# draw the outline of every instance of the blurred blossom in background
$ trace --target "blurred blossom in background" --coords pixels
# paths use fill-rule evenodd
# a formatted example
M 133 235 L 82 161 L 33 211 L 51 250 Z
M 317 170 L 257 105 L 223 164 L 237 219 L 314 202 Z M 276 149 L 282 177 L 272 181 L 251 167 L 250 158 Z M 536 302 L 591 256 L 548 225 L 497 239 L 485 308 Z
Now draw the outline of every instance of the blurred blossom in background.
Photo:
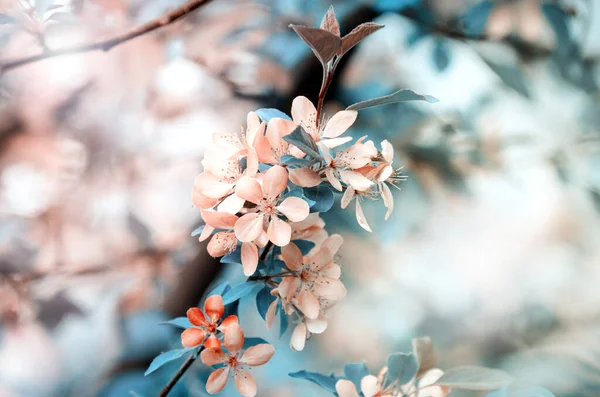
M 386 222 L 380 206 L 366 206 L 367 218 L 381 220 L 369 236 L 356 225 L 352 212 L 333 211 L 324 218 L 346 240 L 340 255 L 348 297 L 333 310 L 328 333 L 316 336 L 304 353 L 291 353 L 286 340 L 273 331 L 265 338 L 278 347 L 274 360 L 255 374 L 261 383 L 261 396 L 297 397 L 326 395 L 315 387 L 288 378 L 286 374 L 303 368 L 324 372 L 339 371 L 344 362 L 366 360 L 371 368 L 379 368 L 391 350 L 409 350 L 412 337 L 429 334 L 441 351 L 442 367 L 471 363 L 504 368 L 525 385 L 542 385 L 561 397 L 599 396 L 600 392 L 600 120 L 599 112 L 600 0 L 545 1 L 415 0 L 347 0 L 333 2 L 344 34 L 360 22 L 373 21 L 387 26 L 356 47 L 339 67 L 326 107 L 332 112 L 354 102 L 408 88 L 440 98 L 439 104 L 398 104 L 362 112 L 351 133 L 390 141 L 408 179 L 395 192 L 396 210 Z M 179 332 L 159 323 L 197 305 L 213 282 L 241 273 L 212 259 L 190 233 L 200 223 L 200 213 L 192 206 L 190 193 L 205 148 L 214 132 L 237 132 L 251 109 L 274 106 L 289 114 L 292 99 L 299 94 L 315 100 L 321 81 L 321 69 L 308 48 L 287 26 L 291 23 L 315 26 L 331 3 L 318 0 L 242 1 L 216 0 L 182 20 L 107 51 L 66 55 L 8 70 L 0 75 L 0 396 L 125 396 L 133 389 L 145 396 L 156 395 L 178 366 L 167 366 L 147 378 L 142 375 L 155 354 L 179 345 Z M 0 63 L 39 52 L 114 35 L 151 20 L 184 3 L 179 0 L 0 0 Z M 199 367 L 188 372 L 174 391 L 174 396 L 203 396 L 208 369 Z M 266 332 L 253 304 L 242 304 L 244 327 L 256 334 Z M 238 395 L 231 385 L 222 395 Z

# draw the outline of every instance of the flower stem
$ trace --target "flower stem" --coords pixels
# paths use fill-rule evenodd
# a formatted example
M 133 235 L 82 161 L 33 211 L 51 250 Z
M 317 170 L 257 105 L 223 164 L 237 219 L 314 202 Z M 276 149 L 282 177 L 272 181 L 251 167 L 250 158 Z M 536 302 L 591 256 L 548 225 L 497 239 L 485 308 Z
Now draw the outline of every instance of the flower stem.
M 324 102 L 328 89 L 331 84 L 333 80 L 335 69 L 335 63 L 332 68 L 324 67 L 323 72 L 323 78 L 318 98 L 317 110 L 316 119 L 316 123 L 317 127 L 321 124 L 321 116 Z
M 200 353 L 204 350 L 204 346 L 200 346 L 202 347 L 196 353 L 191 355 L 182 365 L 177 372 L 164 388 L 161 391 L 158 397 L 164 397 L 168 395 L 168 394 L 179 380 L 191 366 L 194 362 L 200 355 Z

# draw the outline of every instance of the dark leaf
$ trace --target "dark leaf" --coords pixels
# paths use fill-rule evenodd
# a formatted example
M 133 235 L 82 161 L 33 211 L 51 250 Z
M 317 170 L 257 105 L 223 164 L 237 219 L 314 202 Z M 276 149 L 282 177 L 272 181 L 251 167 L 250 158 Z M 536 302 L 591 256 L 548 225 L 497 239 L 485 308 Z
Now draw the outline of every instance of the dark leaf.
M 572 42 L 570 37 L 567 20 L 568 16 L 560 6 L 555 4 L 546 3 L 542 5 L 542 10 L 546 18 L 552 27 L 554 31 L 557 41 L 557 50 L 566 53 L 570 52 Z
M 178 349 L 165 352 L 154 358 L 154 359 L 146 371 L 144 375 L 146 376 L 150 374 L 169 362 L 180 358 L 186 354 L 194 350 L 196 348 L 187 348 L 183 349 Z
M 439 72 L 443 72 L 448 66 L 450 62 L 450 60 L 447 47 L 443 41 L 438 38 L 435 42 L 433 52 L 434 63 L 436 67 Z
M 220 261 L 222 263 L 230 263 L 241 264 L 241 249 L 238 247 L 236 250 L 229 253 L 222 257 Z
M 228 291 L 232 288 L 228 282 L 224 281 L 215 286 L 213 289 L 211 289 L 207 296 L 218 295 L 222 295 Z
M 435 384 L 459 389 L 488 391 L 497 389 L 507 385 L 513 382 L 513 378 L 505 372 L 481 367 L 470 367 L 460 367 L 448 370 L 443 375 Z
M 399 380 L 400 384 L 406 384 L 417 374 L 418 364 L 414 354 L 395 353 L 387 357 L 387 365 L 388 369 L 387 376 L 388 381 L 392 382 Z
M 436 366 L 438 358 L 437 353 L 429 337 L 425 337 L 421 338 L 412 339 L 413 353 L 417 360 L 419 368 L 418 375 L 422 375 Z
M 322 29 L 308 27 L 296 25 L 289 25 L 300 36 L 302 40 L 310 46 L 316 56 L 324 67 L 338 52 L 342 46 L 342 40 L 334 34 Z
M 297 165 L 303 167 L 308 167 L 316 162 L 314 161 L 316 160 L 312 159 L 298 158 L 292 155 L 283 155 L 280 159 L 280 164 L 283 165 Z
M 309 372 L 304 370 L 293 373 L 290 373 L 289 376 L 293 378 L 300 379 L 304 379 L 314 383 L 326 390 L 332 393 L 336 393 L 335 384 L 338 378 L 331 376 L 327 376 L 319 373 Z
M 235 286 L 223 295 L 223 301 L 224 305 L 230 304 L 249 295 L 258 291 L 264 284 L 261 282 L 255 280 L 251 281 L 248 281 L 239 285 Z
M 336 17 L 333 6 L 330 6 L 321 23 L 320 28 L 328 31 L 332 33 L 337 36 L 340 36 L 340 30 L 339 23 Z
M 257 309 L 263 320 L 266 320 L 266 315 L 269 307 L 275 298 L 275 297 L 270 294 L 270 289 L 266 286 L 258 292 L 256 296 L 256 301 Z
M 342 38 L 341 46 L 339 54 L 341 56 L 347 52 L 366 37 L 384 27 L 384 25 L 381 25 L 369 22 L 370 23 L 364 23 L 360 25 L 355 28 L 348 34 Z
M 421 100 L 431 103 L 439 102 L 436 98 L 428 95 L 422 95 L 418 94 L 413 91 L 407 89 L 403 89 L 389 95 L 376 98 L 356 103 L 348 107 L 347 110 L 361 110 L 366 109 L 372 107 L 390 104 L 399 102 Z
M 312 212 L 327 212 L 333 206 L 335 199 L 333 192 L 331 189 L 323 185 L 322 185 L 311 188 L 304 188 L 304 194 L 306 198 L 314 202 L 310 210 Z
M 366 376 L 367 376 L 371 373 L 365 363 L 347 363 L 344 367 L 344 377 L 348 380 L 352 381 L 356 385 L 357 390 L 361 390 L 361 380 Z
M 315 245 L 316 244 L 311 241 L 305 240 L 294 240 L 293 243 L 299 248 L 303 255 L 307 255 L 315 246 Z
M 493 1 L 479 1 L 464 15 L 462 19 L 464 26 L 465 32 L 467 35 L 474 36 L 482 35 L 485 31 L 485 30 L 489 16 L 494 6 Z
M 318 148 L 315 143 L 311 136 L 307 133 L 300 127 L 298 127 L 290 134 L 283 137 L 285 141 L 292 144 L 300 149 L 304 153 L 313 157 L 317 159 L 321 158 Z
M 262 338 L 258 337 L 250 337 L 244 339 L 243 349 L 247 349 L 247 348 L 261 344 L 267 344 L 268 342 Z
M 280 338 L 285 334 L 288 328 L 289 324 L 289 320 L 288 316 L 282 308 L 280 308 Z

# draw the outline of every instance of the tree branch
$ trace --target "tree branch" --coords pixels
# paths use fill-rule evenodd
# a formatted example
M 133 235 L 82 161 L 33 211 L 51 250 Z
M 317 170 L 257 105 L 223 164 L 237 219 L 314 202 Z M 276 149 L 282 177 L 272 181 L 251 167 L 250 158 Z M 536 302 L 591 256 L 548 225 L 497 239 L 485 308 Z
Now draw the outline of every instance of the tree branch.
M 158 397 L 163 397 L 167 396 L 172 389 L 179 380 L 191 366 L 194 362 L 200 355 L 200 353 L 205 349 L 203 345 L 198 352 L 191 355 L 182 365 L 177 372 L 165 387 L 161 391 Z
M 31 63 L 50 58 L 71 54 L 95 51 L 102 51 L 106 52 L 119 45 L 168 25 L 180 19 L 204 5 L 209 3 L 213 0 L 190 0 L 190 1 L 158 18 L 130 30 L 109 38 L 89 43 L 83 43 L 68 47 L 55 50 L 46 50 L 37 54 L 0 63 L 0 73 Z

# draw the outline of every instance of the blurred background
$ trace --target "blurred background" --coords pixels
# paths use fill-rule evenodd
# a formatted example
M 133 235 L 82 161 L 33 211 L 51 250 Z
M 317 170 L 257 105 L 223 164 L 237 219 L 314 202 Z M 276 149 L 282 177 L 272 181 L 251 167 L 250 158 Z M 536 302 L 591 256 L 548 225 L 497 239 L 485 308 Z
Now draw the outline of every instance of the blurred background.
M 386 222 L 382 202 L 367 206 L 366 212 L 375 233 L 367 235 L 357 226 L 353 211 L 337 207 L 325 216 L 329 229 L 345 236 L 340 262 L 349 295 L 333 310 L 328 332 L 313 337 L 303 353 L 291 353 L 287 336 L 267 333 L 251 299 L 240 306 L 247 335 L 263 336 L 278 347 L 271 364 L 255 371 L 261 397 L 326 396 L 316 387 L 287 377 L 287 373 L 303 369 L 340 373 L 344 362 L 365 360 L 376 373 L 391 351 L 409 351 L 411 337 L 430 335 L 440 351 L 441 367 L 478 364 L 503 368 L 517 377 L 519 384 L 544 386 L 560 397 L 600 396 L 600 115 L 599 110 L 600 0 L 545 1 L 415 0 L 332 0 L 344 35 L 358 24 L 370 20 L 387 26 L 358 45 L 340 64 L 326 107 L 331 112 L 355 102 L 406 88 L 441 99 L 437 104 L 399 104 L 362 111 L 352 134 L 391 141 L 408 179 L 395 194 L 396 210 Z M 179 346 L 179 330 L 158 324 L 198 304 L 211 285 L 222 279 L 243 280 L 239 266 L 220 265 L 190 233 L 201 222 L 200 214 L 191 204 L 191 190 L 204 150 L 214 132 L 238 131 L 248 111 L 273 106 L 289 113 L 292 98 L 304 94 L 315 101 L 321 81 L 321 68 L 308 47 L 287 27 L 290 23 L 316 25 L 331 3 L 318 0 L 243 1 L 216 0 L 180 21 L 108 51 L 57 57 L 5 71 L 0 76 L 0 397 L 59 396 L 127 396 L 131 390 L 147 397 L 156 395 L 181 363 L 167 366 L 148 377 L 142 375 L 155 354 Z M 0 64 L 31 54 L 114 35 L 155 18 L 184 3 L 179 0 L 0 0 Z M 199 363 L 182 379 L 172 396 L 205 396 L 204 382 L 209 373 Z M 237 396 L 233 386 L 222 395 Z

